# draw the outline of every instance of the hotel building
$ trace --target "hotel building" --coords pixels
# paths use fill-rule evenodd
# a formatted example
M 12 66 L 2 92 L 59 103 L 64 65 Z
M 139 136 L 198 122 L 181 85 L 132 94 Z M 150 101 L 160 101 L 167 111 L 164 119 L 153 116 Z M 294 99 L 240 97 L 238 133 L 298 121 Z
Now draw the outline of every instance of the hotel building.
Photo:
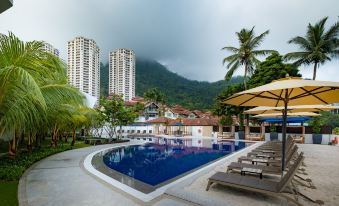
M 81 37 L 76 37 L 76 38 L 68 42 L 68 65 L 67 74 L 69 83 L 77 88 L 81 91 L 90 95 L 96 98 L 97 104 L 100 97 L 100 69 L 99 52 L 99 48 L 94 40 Z
M 123 95 L 123 100 L 127 101 L 131 100 L 135 95 L 135 55 L 133 50 L 127 49 L 119 49 L 115 51 L 109 53 L 109 94 L 115 93 L 113 94 Z
M 59 57 L 59 50 L 55 48 L 50 44 L 46 42 L 42 42 L 44 43 L 44 48 L 43 46 L 44 51 L 48 52 L 55 55 L 55 56 Z

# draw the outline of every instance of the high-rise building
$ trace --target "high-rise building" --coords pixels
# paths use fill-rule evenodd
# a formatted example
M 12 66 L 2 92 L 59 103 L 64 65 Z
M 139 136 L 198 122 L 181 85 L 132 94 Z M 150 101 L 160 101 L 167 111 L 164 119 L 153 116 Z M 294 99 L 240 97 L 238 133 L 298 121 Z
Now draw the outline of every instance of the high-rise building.
M 110 53 L 109 58 L 109 94 L 115 93 L 113 94 L 123 95 L 124 100 L 127 101 L 131 100 L 135 95 L 135 54 L 133 50 L 127 49 L 119 49 Z
M 43 48 L 45 51 L 55 55 L 55 56 L 59 57 L 59 50 L 55 48 L 50 44 L 46 42 L 44 42 L 44 46 Z
M 68 42 L 68 67 L 67 71 L 68 79 L 69 83 L 77 88 L 81 91 L 97 98 L 97 103 L 100 97 L 100 69 L 99 52 L 99 48 L 94 40 L 81 37 L 76 37 L 76 38 Z

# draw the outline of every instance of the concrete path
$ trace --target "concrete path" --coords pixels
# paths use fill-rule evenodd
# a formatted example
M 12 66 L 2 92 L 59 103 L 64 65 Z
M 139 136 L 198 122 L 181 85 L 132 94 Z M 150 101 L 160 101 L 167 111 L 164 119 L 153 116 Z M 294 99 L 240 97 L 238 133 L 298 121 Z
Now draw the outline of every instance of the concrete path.
M 207 179 L 217 171 L 226 171 L 227 165 L 246 153 L 245 150 L 234 155 L 223 163 L 211 169 L 179 183 L 168 189 L 166 193 L 148 203 L 142 202 L 116 188 L 89 174 L 82 166 L 84 158 L 89 154 L 95 151 L 110 147 L 113 145 L 102 145 L 97 146 L 68 151 L 51 156 L 35 164 L 29 169 L 28 169 L 20 180 L 18 196 L 20 205 L 44 206 L 59 205 L 65 206 L 82 205 L 89 205 L 93 206 L 100 205 L 128 206 L 141 205 L 168 206 L 207 205 L 214 206 L 218 205 L 223 206 L 230 206 L 265 205 L 269 206 L 278 205 L 286 205 L 290 204 L 283 199 L 248 192 L 215 185 L 208 192 L 204 191 L 207 184 Z M 299 145 L 300 150 L 305 153 L 306 172 L 309 174 L 304 178 L 311 178 L 317 189 L 306 188 L 298 185 L 299 190 L 305 194 L 316 199 L 324 200 L 325 205 L 338 205 L 339 197 L 339 166 L 338 162 L 339 154 L 339 146 L 313 145 Z M 299 198 L 300 202 L 304 205 L 314 205 L 302 198 Z
M 127 206 L 142 205 L 168 206 L 175 205 L 183 206 L 190 205 L 194 205 L 187 201 L 182 200 L 165 194 L 157 198 L 146 204 L 107 184 L 86 172 L 82 165 L 83 160 L 88 154 L 101 149 L 112 147 L 112 145 L 101 145 L 90 147 L 67 151 L 49 157 L 40 161 L 27 170 L 20 180 L 18 192 L 19 206 L 26 206 L 30 205 L 35 206 L 50 206 L 59 205 L 66 206 L 79 205 L 83 206 L 88 205 L 92 206 L 101 205 Z

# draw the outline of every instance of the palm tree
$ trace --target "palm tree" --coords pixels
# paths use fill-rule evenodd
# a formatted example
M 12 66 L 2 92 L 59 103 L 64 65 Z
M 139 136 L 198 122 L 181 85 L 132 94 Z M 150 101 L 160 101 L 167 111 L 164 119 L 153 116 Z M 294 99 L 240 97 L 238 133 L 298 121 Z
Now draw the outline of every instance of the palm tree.
M 221 49 L 232 52 L 233 54 L 223 59 L 223 65 L 228 61 L 227 67 L 228 71 L 225 77 L 226 80 L 228 80 L 232 77 L 234 72 L 238 69 L 240 65 L 244 66 L 245 71 L 244 72 L 244 83 L 245 89 L 247 89 L 246 82 L 248 74 L 252 74 L 257 66 L 260 62 L 257 58 L 257 56 L 261 56 L 269 54 L 275 52 L 274 50 L 256 50 L 256 48 L 260 46 L 265 36 L 270 32 L 268 30 L 258 36 L 255 36 L 254 27 L 250 30 L 246 29 L 242 29 L 240 32 L 235 32 L 238 38 L 239 44 L 239 48 L 228 46 Z
M 331 61 L 331 58 L 336 58 L 339 54 L 338 45 L 339 47 L 338 33 L 339 35 L 339 22 L 337 22 L 333 25 L 325 32 L 325 24 L 328 18 L 329 17 L 325 17 L 318 22 L 314 25 L 309 24 L 307 28 L 307 32 L 305 37 L 297 36 L 288 41 L 288 43 L 292 43 L 298 45 L 302 51 L 292 52 L 285 55 L 285 60 L 295 60 L 294 64 L 299 66 L 303 64 L 306 65 L 313 64 L 313 80 L 317 79 L 316 78 L 316 74 L 317 70 L 320 64 L 323 64 L 327 61 Z
M 7 35 L 0 34 L 0 138 L 4 139 L 11 140 L 10 145 L 9 154 L 14 156 L 17 152 L 19 138 L 23 136 L 28 135 L 29 148 L 37 132 L 48 127 L 49 118 L 48 113 L 53 110 L 56 106 L 66 102 L 81 104 L 83 100 L 83 95 L 76 89 L 68 85 L 65 70 L 65 66 L 60 59 L 42 50 L 44 44 L 38 41 L 26 42 L 20 41 L 14 34 L 10 33 Z

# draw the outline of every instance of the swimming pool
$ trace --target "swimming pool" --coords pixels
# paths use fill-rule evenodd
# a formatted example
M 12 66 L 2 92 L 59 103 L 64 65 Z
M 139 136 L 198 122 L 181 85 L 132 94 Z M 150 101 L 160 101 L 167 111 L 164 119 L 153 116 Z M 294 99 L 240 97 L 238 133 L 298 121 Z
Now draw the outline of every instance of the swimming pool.
M 226 141 L 220 142 L 215 139 L 202 139 L 196 138 L 190 139 L 168 138 L 151 138 L 146 138 L 147 143 L 120 147 L 109 149 L 96 153 L 92 158 L 91 163 L 95 169 L 109 177 L 110 177 L 121 183 L 145 194 L 151 193 L 159 188 L 210 164 L 252 144 L 247 142 L 239 141 Z

